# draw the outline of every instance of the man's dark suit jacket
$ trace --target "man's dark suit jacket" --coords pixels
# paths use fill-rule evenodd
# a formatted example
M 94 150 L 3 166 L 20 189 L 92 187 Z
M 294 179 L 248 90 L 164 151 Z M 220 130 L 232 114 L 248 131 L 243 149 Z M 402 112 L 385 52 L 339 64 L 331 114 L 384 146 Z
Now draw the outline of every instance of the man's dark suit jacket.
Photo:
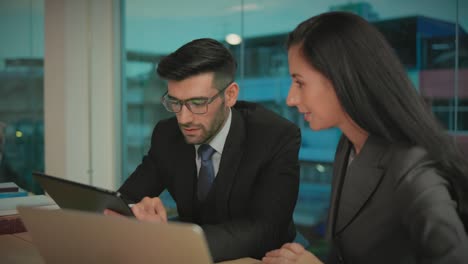
M 292 215 L 298 195 L 299 175 L 298 153 L 300 146 L 300 131 L 296 125 L 257 104 L 239 101 L 232 109 L 232 122 L 224 147 L 217 176 L 205 201 L 199 203 L 196 193 L 197 177 L 194 146 L 186 143 L 175 117 L 159 122 L 153 132 L 150 150 L 141 163 L 119 190 L 125 197 L 134 201 L 139 201 L 146 196 L 156 197 L 166 188 L 176 202 L 180 220 L 199 224 L 203 228 L 212 255 L 215 261 L 245 257 L 262 258 L 267 251 L 280 247 L 284 243 L 293 240 L 295 236 L 295 229 L 292 220 Z
M 332 245 L 329 263 L 351 263 L 355 264 L 376 263 L 382 264 L 389 263 L 468 263 L 468 241 L 466 232 L 456 210 L 457 205 L 449 193 L 450 185 L 435 168 L 435 164 L 428 156 L 426 151 L 418 147 L 410 147 L 389 143 L 375 136 L 369 136 L 363 148 L 348 167 L 348 158 L 352 144 L 344 137 L 340 140 L 335 159 L 331 204 L 328 226 L 328 232 Z

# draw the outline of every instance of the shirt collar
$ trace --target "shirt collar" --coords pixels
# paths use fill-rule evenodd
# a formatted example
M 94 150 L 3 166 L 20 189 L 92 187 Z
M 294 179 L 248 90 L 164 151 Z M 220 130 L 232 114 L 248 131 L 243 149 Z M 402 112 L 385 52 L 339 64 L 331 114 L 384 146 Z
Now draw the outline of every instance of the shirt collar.
M 228 117 L 222 128 L 209 143 L 209 144 L 212 148 L 216 150 L 217 153 L 222 154 L 227 137 L 227 136 L 229 132 L 232 121 L 232 112 L 230 108 L 229 109 Z M 198 149 L 200 145 L 195 145 L 195 149 L 197 154 L 197 159 L 198 157 Z

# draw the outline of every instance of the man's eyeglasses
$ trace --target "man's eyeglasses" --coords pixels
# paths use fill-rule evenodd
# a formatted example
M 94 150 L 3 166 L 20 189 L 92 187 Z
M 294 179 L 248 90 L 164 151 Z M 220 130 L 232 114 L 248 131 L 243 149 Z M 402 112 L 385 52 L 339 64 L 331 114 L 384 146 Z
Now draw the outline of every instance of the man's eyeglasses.
M 192 113 L 197 114 L 205 114 L 208 110 L 208 105 L 210 104 L 223 93 L 225 89 L 229 87 L 233 83 L 230 82 L 221 90 L 215 95 L 209 98 L 205 97 L 200 97 L 183 100 L 174 99 L 169 96 L 167 92 L 165 94 L 161 99 L 162 104 L 163 104 L 167 111 L 177 113 L 181 111 L 183 105 L 185 105 Z

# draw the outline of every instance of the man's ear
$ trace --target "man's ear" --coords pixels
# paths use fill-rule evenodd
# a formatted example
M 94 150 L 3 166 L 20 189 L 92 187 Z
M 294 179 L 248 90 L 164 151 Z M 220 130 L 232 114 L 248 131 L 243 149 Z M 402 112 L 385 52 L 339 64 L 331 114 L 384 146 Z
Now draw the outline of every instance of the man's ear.
M 224 92 L 225 102 L 226 106 L 230 107 L 234 106 L 237 101 L 239 91 L 239 87 L 237 83 L 235 81 L 228 86 Z

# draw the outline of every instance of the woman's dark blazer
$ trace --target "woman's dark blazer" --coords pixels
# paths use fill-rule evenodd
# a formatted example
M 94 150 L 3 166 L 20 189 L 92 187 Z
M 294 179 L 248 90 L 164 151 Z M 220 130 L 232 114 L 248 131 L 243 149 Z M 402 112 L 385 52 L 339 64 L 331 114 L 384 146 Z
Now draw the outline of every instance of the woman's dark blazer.
M 331 241 L 331 253 L 328 263 L 377 264 L 392 263 L 445 263 L 449 264 L 468 263 L 468 241 L 466 231 L 456 211 L 457 204 L 450 195 L 450 185 L 434 167 L 434 163 L 428 156 L 426 151 L 418 147 L 411 147 L 389 143 L 375 136 L 369 136 L 361 151 L 348 166 L 348 159 L 352 144 L 343 136 L 338 146 L 335 159 L 332 189 L 331 205 L 328 223 L 328 237 Z

